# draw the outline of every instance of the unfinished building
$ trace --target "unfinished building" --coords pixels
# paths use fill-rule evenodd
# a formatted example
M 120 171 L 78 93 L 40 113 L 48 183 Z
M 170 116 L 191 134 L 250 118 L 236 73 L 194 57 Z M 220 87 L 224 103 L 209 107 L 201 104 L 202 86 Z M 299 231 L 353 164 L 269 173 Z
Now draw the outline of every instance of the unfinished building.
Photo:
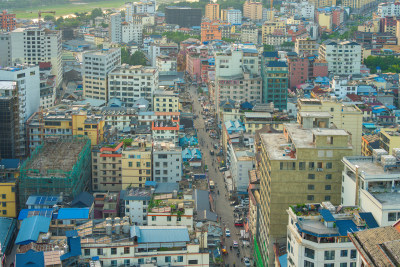
M 20 203 L 25 203 L 27 199 L 30 195 L 63 195 L 65 201 L 71 200 L 81 192 L 87 190 L 91 179 L 91 143 L 89 139 L 82 137 L 72 137 L 68 139 L 47 140 L 44 144 L 40 145 L 22 165 L 20 173 Z

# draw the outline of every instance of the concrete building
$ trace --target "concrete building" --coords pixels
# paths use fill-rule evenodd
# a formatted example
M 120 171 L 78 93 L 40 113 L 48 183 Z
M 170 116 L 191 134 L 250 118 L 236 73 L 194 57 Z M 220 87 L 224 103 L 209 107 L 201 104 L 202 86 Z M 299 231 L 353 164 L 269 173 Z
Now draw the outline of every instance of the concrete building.
M 241 32 L 241 42 L 244 43 L 249 43 L 258 44 L 258 28 L 254 25 L 244 24 L 246 25 L 242 25 Z
M 386 3 L 381 3 L 378 5 L 378 9 L 376 14 L 379 18 L 383 18 L 389 16 L 396 16 L 394 17 L 400 16 L 400 3 L 398 2 L 388 2 Z
M 121 191 L 122 187 L 122 178 L 121 169 L 122 164 L 121 162 L 123 141 L 113 147 L 105 146 L 94 147 L 92 150 L 92 191 L 113 192 L 117 192 Z
M 137 44 L 138 45 L 142 45 L 142 43 L 143 35 L 142 37 L 143 28 L 142 24 L 137 24 L 125 22 L 124 21 L 121 25 L 121 42 L 125 43 L 129 43 L 133 42 Z
M 147 217 L 148 209 L 152 196 L 152 194 L 150 190 L 142 188 L 134 188 L 132 189 L 122 190 L 120 194 L 121 206 L 121 210 L 124 215 L 129 217 L 131 223 L 135 225 L 147 225 L 148 221 Z
M 319 51 L 319 45 L 315 40 L 299 38 L 296 38 L 295 45 L 295 51 L 298 55 L 302 56 L 303 55 L 318 55 Z
M 336 0 L 311 0 L 308 2 L 316 7 L 314 8 L 318 8 L 327 7 L 336 6 Z
M 183 172 L 182 159 L 182 148 L 175 145 L 175 143 L 165 142 L 156 142 L 153 146 L 153 181 L 157 182 L 170 183 L 176 183 L 180 181 L 182 177 Z
M 156 66 L 160 75 L 177 75 L 177 58 L 173 56 L 164 55 L 160 55 L 156 57 Z
M 205 9 L 205 13 L 204 17 L 209 19 L 210 21 L 219 20 L 220 18 L 220 7 L 218 3 L 211 3 L 210 1 L 210 3 L 206 5 Z
M 349 81 L 347 77 L 334 76 L 334 77 L 330 82 L 330 87 L 332 91 L 335 95 L 337 97 L 340 99 L 344 99 L 345 98 L 347 94 L 357 94 L 357 87 L 358 87 L 357 83 Z
M 359 211 L 357 207 L 353 206 L 345 206 L 335 207 L 328 201 L 317 204 L 300 204 L 292 206 L 287 210 L 289 217 L 287 229 L 287 240 L 288 266 L 331 266 L 338 262 L 342 266 L 356 266 L 357 256 L 357 251 L 354 245 L 347 237 L 350 232 L 354 233 L 370 228 L 376 228 L 377 224 L 371 213 Z M 302 210 L 303 207 L 307 208 L 307 211 Z
M 262 103 L 274 103 L 274 107 L 284 111 L 287 107 L 287 100 L 288 78 L 288 67 L 285 62 L 277 61 L 268 61 L 262 64 L 262 78 L 263 82 L 262 99 Z
M 262 42 L 265 44 L 267 44 L 267 39 L 269 35 L 273 35 L 278 36 L 278 35 L 283 36 L 285 36 L 286 32 L 286 22 L 284 21 L 266 21 L 262 26 Z
M 118 43 L 122 42 L 122 29 L 121 25 L 122 21 L 121 13 L 118 12 L 110 15 L 110 26 L 109 24 L 110 30 L 109 28 L 110 34 L 110 38 L 111 42 Z
M 62 58 L 61 57 L 62 50 L 61 31 L 51 31 L 44 28 L 38 29 L 40 28 L 29 27 L 31 28 L 18 28 L 10 33 L 11 39 L 11 48 L 12 62 L 22 64 L 33 64 L 38 65 L 42 62 L 51 62 L 51 74 L 56 76 L 56 84 L 58 88 L 61 85 L 63 74 Z
M 153 108 L 153 99 L 154 91 L 158 89 L 159 75 L 157 68 L 138 65 L 134 66 L 123 64 L 113 67 L 108 74 L 108 99 L 116 98 L 122 101 L 124 107 L 133 107 L 133 105 L 138 99 L 143 98 L 150 102 L 150 108 Z
M 342 5 L 342 6 L 346 7 L 350 7 L 352 12 L 357 14 L 361 14 L 375 7 L 379 2 L 380 1 L 372 0 L 343 0 Z
M 292 90 L 293 89 L 298 85 L 303 84 L 308 81 L 309 77 L 309 72 L 308 68 L 309 64 L 309 60 L 308 57 L 292 57 L 287 60 L 288 64 L 289 78 L 289 86 Z
M 185 226 L 189 230 L 193 230 L 193 214 L 194 202 L 187 202 L 178 204 L 184 212 L 181 211 L 179 215 L 173 210 L 169 207 L 153 207 L 148 213 L 148 225 L 153 226 Z M 171 203 L 172 199 L 168 199 L 169 203 Z
M 11 37 L 9 33 L 0 33 L 0 47 L 2 47 L 2 49 L 0 51 L 0 66 L 4 67 L 11 66 L 12 61 L 11 48 Z
M 303 18 L 311 20 L 314 20 L 315 12 L 315 6 L 306 1 L 301 1 L 297 6 L 297 8 L 296 13 L 302 17 Z
M 274 261 L 273 243 L 286 243 L 287 227 L 285 221 L 287 221 L 286 206 L 313 201 L 330 201 L 336 205 L 340 204 L 341 180 L 340 170 L 342 167 L 341 158 L 352 154 L 352 147 L 349 141 L 349 136 L 346 131 L 339 129 L 330 129 L 322 126 L 329 125 L 330 115 L 326 114 L 323 118 L 317 115 L 311 116 L 304 114 L 298 119 L 303 124 L 284 124 L 283 133 L 260 134 L 261 143 L 259 153 L 260 159 L 257 163 L 257 168 L 260 172 L 260 192 L 261 198 L 260 233 L 255 242 L 255 251 L 261 251 L 255 257 L 256 262 L 262 261 L 265 265 Z
M 199 26 L 201 25 L 202 11 L 200 8 L 180 7 L 178 6 L 170 6 L 165 8 L 165 12 L 166 22 L 168 24 L 176 24 L 180 26 L 181 27 L 186 27 Z
M 111 49 L 105 49 L 98 51 L 91 52 L 87 52 L 83 54 L 83 94 L 85 97 L 103 100 L 108 101 L 108 81 L 107 76 L 110 71 L 114 69 L 114 67 L 120 64 L 121 60 L 121 52 L 120 48 L 113 48 Z
M 16 218 L 18 214 L 17 211 L 17 181 L 19 174 L 20 160 L 16 159 L 2 159 L 0 162 L 0 166 L 2 166 L 0 170 L 0 186 L 2 194 L 2 203 L 4 203 L 0 209 L 0 217 L 5 217 Z
M 244 142 L 233 143 L 232 140 L 227 148 L 227 164 L 229 165 L 233 183 L 233 186 L 238 195 L 246 195 L 249 184 L 249 171 L 254 170 L 254 153 L 252 148 L 244 146 Z
M 217 21 L 207 22 L 209 21 L 203 21 L 201 24 L 201 42 L 204 42 L 216 40 L 222 40 L 222 36 L 221 23 Z
M 319 58 L 328 61 L 328 69 L 329 73 L 336 75 L 345 74 L 343 75 L 360 74 L 361 60 L 361 47 L 357 42 L 346 41 L 338 43 L 333 41 L 328 43 L 320 45 L 319 50 Z
M 152 136 L 154 141 L 169 141 L 173 143 L 178 144 L 179 140 L 179 134 L 180 126 L 179 119 L 180 113 L 168 112 L 155 112 L 156 116 L 164 114 L 165 118 L 158 118 L 154 119 L 151 123 Z
M 396 156 L 387 155 L 387 151 L 373 150 L 373 156 L 356 156 L 343 158 L 344 168 L 342 172 L 343 179 L 342 186 L 342 205 L 359 205 L 362 210 L 372 213 L 379 226 L 387 226 L 391 225 L 400 219 L 400 198 L 398 193 L 400 188 L 400 179 L 398 169 L 398 165 L 396 162 L 398 153 L 396 148 Z
M 242 23 L 242 12 L 240 10 L 236 9 L 228 9 L 227 12 L 227 22 L 233 25 L 241 25 Z
M 136 14 L 155 14 L 156 12 L 156 1 L 154 0 L 142 0 L 144 1 L 134 2 L 129 2 L 125 3 L 125 21 L 128 22 L 132 22 L 133 20 L 133 16 Z
M 255 21 L 259 21 L 262 20 L 263 16 L 263 13 L 262 8 L 263 10 L 262 4 L 261 2 L 257 2 L 254 0 L 247 0 L 243 5 L 243 17 L 248 18 Z
M 303 99 L 302 99 L 298 99 L 298 108 L 299 112 L 328 112 L 331 117 L 330 123 L 331 123 L 330 127 L 335 127 L 347 131 L 351 136 L 351 142 L 353 149 L 354 155 L 361 155 L 361 148 L 362 128 L 363 114 L 361 110 L 354 105 L 344 105 L 340 102 L 332 100 Z
M 121 173 L 122 177 L 122 189 L 132 188 L 143 187 L 146 181 L 151 181 L 152 175 L 152 151 L 151 147 L 146 147 L 145 143 L 140 146 L 129 146 L 124 149 L 122 153 L 122 157 L 121 161 L 122 165 L 122 169 Z
M 379 132 L 380 142 L 380 148 L 384 149 L 390 154 L 388 155 L 393 155 L 393 149 L 395 148 L 399 148 L 400 146 L 400 135 L 399 128 L 384 128 Z
M 0 12 L 0 28 L 2 31 L 9 32 L 15 30 L 16 26 L 16 15 L 14 14 L 10 14 L 6 11 L 8 10 L 3 10 L 1 14 Z
M 157 90 L 154 94 L 154 111 L 159 112 L 175 112 L 173 113 L 179 112 L 179 95 L 173 91 L 169 91 Z

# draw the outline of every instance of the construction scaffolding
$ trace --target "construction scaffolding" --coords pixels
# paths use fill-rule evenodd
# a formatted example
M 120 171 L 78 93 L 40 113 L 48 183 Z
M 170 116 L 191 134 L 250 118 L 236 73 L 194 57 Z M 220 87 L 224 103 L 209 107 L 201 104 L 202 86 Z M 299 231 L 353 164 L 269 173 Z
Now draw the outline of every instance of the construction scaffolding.
M 46 140 L 42 145 L 38 146 L 28 159 L 22 165 L 20 171 L 19 185 L 20 195 L 20 202 L 23 206 L 29 196 L 34 195 L 62 195 L 65 201 L 70 201 L 81 192 L 88 189 L 88 186 L 91 179 L 91 144 L 90 139 L 83 137 L 73 137 L 66 139 L 62 138 Z

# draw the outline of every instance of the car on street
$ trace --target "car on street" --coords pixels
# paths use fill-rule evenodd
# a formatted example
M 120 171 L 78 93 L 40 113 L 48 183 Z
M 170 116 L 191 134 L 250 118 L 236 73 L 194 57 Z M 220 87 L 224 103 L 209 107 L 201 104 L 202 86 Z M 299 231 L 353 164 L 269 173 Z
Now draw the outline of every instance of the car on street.
M 214 150 L 210 150 L 210 155 L 213 156 L 214 154 Z
M 238 209 L 242 209 L 244 206 L 241 204 L 237 205 L 233 208 Z
M 246 257 L 244 259 L 244 265 L 247 267 L 251 266 L 250 261 L 250 259 Z
M 233 241 L 233 248 L 238 248 L 239 247 L 239 243 L 237 241 Z
M 225 231 L 225 236 L 228 237 L 232 236 L 231 235 L 230 231 L 227 227 Z
M 234 224 L 236 228 L 237 227 L 243 227 L 244 225 L 242 220 L 236 220 Z
M 226 167 L 222 167 L 218 169 L 220 170 L 218 171 L 223 172 L 228 170 L 228 168 Z
M 249 199 L 242 199 L 241 202 L 242 205 L 245 206 L 249 205 Z

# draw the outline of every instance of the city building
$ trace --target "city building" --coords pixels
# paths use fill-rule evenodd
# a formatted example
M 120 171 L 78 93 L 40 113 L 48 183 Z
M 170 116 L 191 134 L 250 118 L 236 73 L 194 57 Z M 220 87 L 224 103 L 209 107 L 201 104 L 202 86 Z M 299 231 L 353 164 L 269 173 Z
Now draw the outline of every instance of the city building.
M 277 61 L 268 61 L 262 63 L 262 83 L 263 87 L 262 94 L 262 102 L 267 103 L 274 102 L 274 107 L 284 111 L 287 107 L 287 100 L 288 78 L 288 67 L 285 62 Z
M 126 64 L 116 66 L 108 72 L 108 99 L 115 98 L 121 100 L 124 107 L 132 107 L 137 100 L 143 98 L 150 102 L 150 108 L 153 108 L 153 99 L 154 91 L 158 89 L 159 75 L 157 68 L 138 65 L 133 66 Z
M 163 76 L 164 75 L 177 75 L 177 58 L 173 56 L 166 55 L 162 55 L 162 54 L 156 57 L 156 66 L 158 70 L 159 74 L 159 75 Z
M 193 221 L 194 202 L 192 201 L 182 200 L 174 198 L 171 193 L 169 196 L 158 196 L 163 198 L 161 204 L 153 206 L 148 212 L 148 226 L 185 226 L 188 230 L 193 231 Z M 153 198 L 157 199 L 157 195 Z
M 0 47 L 2 47 L 2 49 L 0 51 L 0 66 L 7 67 L 7 66 L 11 66 L 12 61 L 11 54 L 11 37 L 9 33 L 4 33 L 0 32 Z
M 232 178 L 234 190 L 236 191 L 238 195 L 247 195 L 247 192 L 249 184 L 249 171 L 254 170 L 254 151 L 253 153 L 254 139 L 252 144 L 246 144 L 239 138 L 238 142 L 231 141 L 227 148 L 227 162 Z
M 20 160 L 16 159 L 0 159 L 0 186 L 2 194 L 2 205 L 0 208 L 0 217 L 5 217 L 16 218 L 18 213 L 17 212 L 17 181 L 19 174 Z
M 362 151 L 361 155 L 364 156 L 372 156 L 372 153 L 373 149 L 378 149 L 380 145 L 380 139 L 379 135 L 375 134 L 371 134 L 367 135 L 363 135 L 362 138 Z
M 205 13 L 204 17 L 209 19 L 210 21 L 219 20 L 220 16 L 220 5 L 217 3 L 211 3 L 210 1 L 210 3 L 206 5 L 205 9 Z
M 126 43 L 134 43 L 138 45 L 142 45 L 142 41 L 143 37 L 142 35 L 143 29 L 143 25 L 141 24 L 137 24 L 133 23 L 123 22 L 121 25 L 121 42 Z
M 373 0 L 343 0 L 342 2 L 342 6 L 351 8 L 352 13 L 361 14 L 377 7 L 375 6 L 380 2 Z
M 72 137 L 68 139 L 54 140 L 46 142 L 38 147 L 27 160 L 23 162 L 20 169 L 19 186 L 19 203 L 25 203 L 29 196 L 34 195 L 62 195 L 65 201 L 72 201 L 77 195 L 83 191 L 87 191 L 89 186 L 91 174 L 91 147 L 89 139 L 82 137 Z
M 306 55 L 318 55 L 319 51 L 319 45 L 315 40 L 300 38 L 296 38 L 295 45 L 295 51 L 299 56 Z
M 122 42 L 122 29 L 121 25 L 122 21 L 121 13 L 118 12 L 110 15 L 110 38 L 111 42 L 118 43 Z
M 180 181 L 183 173 L 182 158 L 182 148 L 175 145 L 175 143 L 165 142 L 159 142 L 154 143 L 153 148 L 153 181 L 157 182 L 170 183 L 176 183 Z
M 283 21 L 266 21 L 262 26 L 262 41 L 265 45 L 267 43 L 266 39 L 267 39 L 269 35 L 281 36 L 285 36 L 286 32 L 286 22 L 282 20 Z
M 387 2 L 385 3 L 380 3 L 378 6 L 378 8 L 376 14 L 379 18 L 382 18 L 390 16 L 396 16 L 394 17 L 400 16 L 400 3 L 398 2 Z
M 16 15 L 14 14 L 10 14 L 6 11 L 8 10 L 3 10 L 1 14 L 0 12 L 0 28 L 2 31 L 9 32 L 15 30 L 16 26 Z
M 293 89 L 297 86 L 303 84 L 307 82 L 309 78 L 309 71 L 308 67 L 309 65 L 309 61 L 308 57 L 292 57 L 287 60 L 288 65 L 289 77 L 289 86 L 292 90 Z
M 388 155 L 393 155 L 393 148 L 399 148 L 400 146 L 400 133 L 399 128 L 395 127 L 397 128 L 382 128 L 379 133 L 380 141 L 380 148 L 384 149 L 385 150 L 390 154 Z
M 146 147 L 146 143 L 143 143 L 138 146 L 128 146 L 123 149 L 121 161 L 122 165 L 122 169 L 121 173 L 122 177 L 122 189 L 126 190 L 127 189 L 139 187 L 144 187 L 146 181 L 151 181 L 152 175 L 152 147 Z
M 176 93 L 172 91 L 161 90 L 157 90 L 154 94 L 154 111 L 159 112 L 179 112 L 179 95 Z
M 218 21 L 214 21 L 210 22 L 206 21 L 203 21 L 201 24 L 201 42 L 204 42 L 216 40 L 222 40 L 222 36 L 221 23 Z
M 262 12 L 263 14 L 262 8 L 263 10 L 262 4 L 261 2 L 257 2 L 254 0 L 246 0 L 244 4 L 243 5 L 243 17 L 248 18 L 255 21 L 259 21 L 262 20 L 263 16 Z
M 122 187 L 121 162 L 123 141 L 116 145 L 108 146 L 104 146 L 94 147 L 92 150 L 92 183 L 91 183 L 93 191 L 110 192 L 117 192 L 121 191 Z
M 243 24 L 241 30 L 241 42 L 244 43 L 249 43 L 258 44 L 258 29 L 255 25 Z
M 181 27 L 185 27 L 200 26 L 201 24 L 202 12 L 200 8 L 178 7 L 180 6 L 170 6 L 165 8 L 165 12 L 166 22 L 168 24 L 176 24 L 180 26 Z
M 129 2 L 125 3 L 125 21 L 128 22 L 132 22 L 133 20 L 133 16 L 136 14 L 155 14 L 156 12 L 156 1 L 154 0 L 142 0 L 144 1 L 134 2 Z
M 165 118 L 160 118 L 154 119 L 151 123 L 152 136 L 154 141 L 168 141 L 173 143 L 178 144 L 179 140 L 180 120 L 179 115 L 180 117 L 180 112 L 174 113 L 176 112 L 154 112 L 157 117 L 160 115 L 165 116 Z
M 353 105 L 345 105 L 340 102 L 333 100 L 304 99 L 303 99 L 298 99 L 298 108 L 299 112 L 328 112 L 331 117 L 330 123 L 332 124 L 328 127 L 335 127 L 339 129 L 343 129 L 348 132 L 351 136 L 351 142 L 353 149 L 354 155 L 361 155 L 362 121 L 363 123 L 363 113 L 357 106 Z
M 286 206 L 313 201 L 321 202 L 330 201 L 336 205 L 340 204 L 341 180 L 340 171 L 342 167 L 341 158 L 353 154 L 348 132 L 341 129 L 330 129 L 325 127 L 329 124 L 330 117 L 329 113 L 321 114 L 314 114 L 299 112 L 298 121 L 303 124 L 284 124 L 283 133 L 268 133 L 260 135 L 260 141 L 259 160 L 256 164 L 260 174 L 260 187 L 261 203 L 266 203 L 261 205 L 260 224 L 260 233 L 255 242 L 255 251 L 260 251 L 258 255 L 263 255 L 260 260 L 255 252 L 255 262 L 262 261 L 265 265 L 274 261 L 273 243 L 286 243 L 287 225 L 283 222 L 287 221 Z
M 362 210 L 372 213 L 379 226 L 388 226 L 400 219 L 400 206 L 399 197 L 400 181 L 398 169 L 397 158 L 399 149 L 395 148 L 395 155 L 388 155 L 386 151 L 379 149 L 373 150 L 373 156 L 361 156 L 343 157 L 344 168 L 342 172 L 343 179 L 342 186 L 342 205 L 359 205 Z
M 338 263 L 342 266 L 346 266 L 355 267 L 357 260 L 357 251 L 355 247 L 348 237 L 349 232 L 353 233 L 368 231 L 364 229 L 372 229 L 378 226 L 371 213 L 359 211 L 359 208 L 354 206 L 343 206 L 335 207 L 328 201 L 325 202 L 312 204 L 300 204 L 291 206 L 287 211 L 289 215 L 287 230 L 287 252 L 288 266 L 330 266 Z
M 85 97 L 103 100 L 108 101 L 108 84 L 107 77 L 108 73 L 121 63 L 121 52 L 120 48 L 112 48 L 91 52 L 87 52 L 83 54 L 83 69 L 82 73 L 83 79 L 83 94 Z
M 94 199 L 94 203 L 93 201 L 94 207 L 93 214 L 94 219 L 98 219 L 115 218 L 119 216 L 120 212 L 119 213 L 120 203 L 120 192 L 98 192 L 93 194 Z
M 242 23 L 242 12 L 240 10 L 236 9 L 228 9 L 227 12 L 227 22 L 231 24 L 232 25 L 241 25 Z
M 27 28 L 20 28 L 16 29 L 10 33 L 11 39 L 11 55 L 12 62 L 22 64 L 33 64 L 38 65 L 42 62 L 51 62 L 51 74 L 56 76 L 56 85 L 58 88 L 61 84 L 63 77 L 62 52 L 62 48 L 61 31 L 50 30 L 43 27 L 41 28 L 29 27 Z M 32 44 L 36 38 L 35 46 Z
M 358 43 L 349 41 L 339 42 L 340 43 L 331 41 L 320 45 L 319 50 L 319 58 L 328 61 L 328 69 L 329 73 L 336 75 L 344 74 L 342 75 L 360 74 L 361 60 L 361 47 Z
M 336 0 L 311 0 L 308 2 L 316 7 L 314 8 L 318 8 L 327 7 L 336 6 Z
M 357 90 L 358 84 L 348 79 L 348 77 L 334 76 L 332 80 L 330 82 L 330 87 L 332 91 L 335 95 L 337 97 L 340 99 L 344 99 L 348 94 L 357 94 Z
M 122 190 L 120 194 L 121 206 L 121 210 L 124 215 L 129 217 L 131 223 L 135 225 L 147 225 L 148 219 L 147 220 L 148 207 L 150 203 L 152 198 L 152 194 L 149 189 L 141 188 L 130 188 L 132 189 Z

